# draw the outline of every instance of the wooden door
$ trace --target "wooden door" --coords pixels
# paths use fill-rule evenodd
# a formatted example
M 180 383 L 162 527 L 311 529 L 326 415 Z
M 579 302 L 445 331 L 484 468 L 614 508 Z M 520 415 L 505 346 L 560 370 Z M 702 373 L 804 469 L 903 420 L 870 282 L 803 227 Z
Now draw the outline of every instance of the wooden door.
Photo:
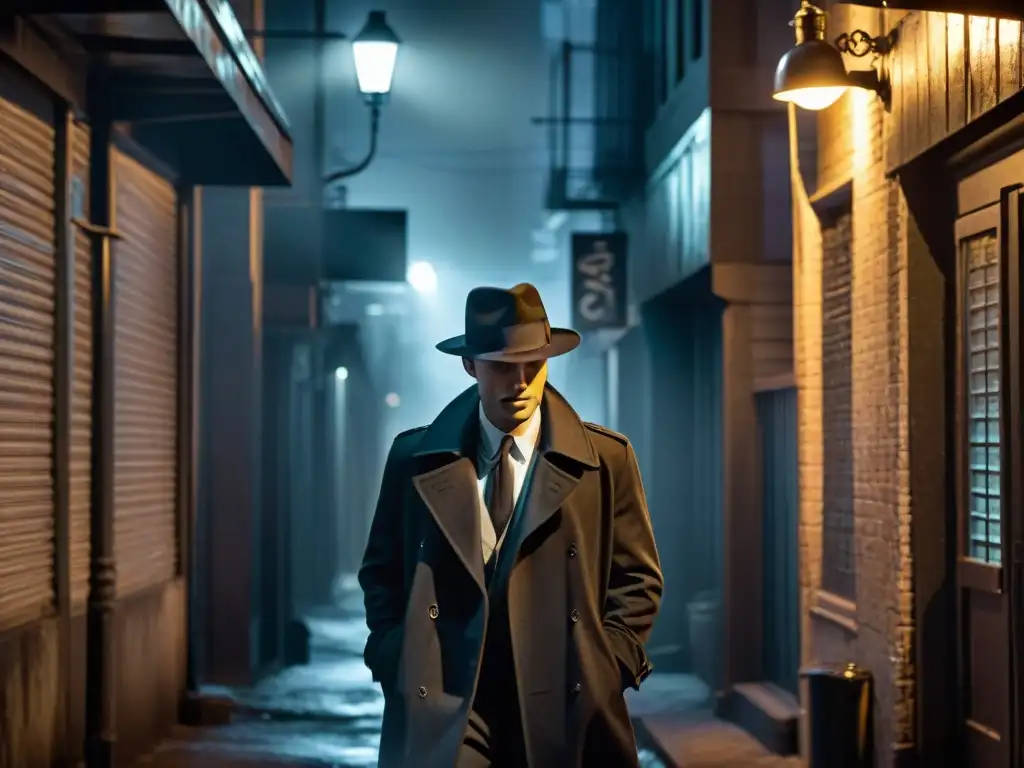
M 995 189 L 992 194 L 996 201 L 960 216 L 956 225 L 957 253 L 957 334 L 956 357 L 957 433 L 957 577 L 961 651 L 961 682 L 967 765 L 988 768 L 1010 768 L 1014 765 L 1013 602 L 1015 571 L 1014 556 L 1020 549 L 1013 546 L 1012 510 L 1020 509 L 1019 464 L 1021 459 L 1020 422 L 1018 219 L 1020 207 L 1019 192 Z

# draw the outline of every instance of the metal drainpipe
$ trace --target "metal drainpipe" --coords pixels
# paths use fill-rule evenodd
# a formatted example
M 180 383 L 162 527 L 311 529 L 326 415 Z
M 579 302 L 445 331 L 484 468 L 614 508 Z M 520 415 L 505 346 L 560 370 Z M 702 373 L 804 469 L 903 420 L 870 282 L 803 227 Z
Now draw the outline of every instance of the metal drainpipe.
M 91 522 L 90 592 L 88 601 L 87 732 L 86 760 L 89 768 L 109 768 L 113 763 L 116 734 L 116 713 L 114 613 L 116 594 L 114 538 L 114 333 L 115 281 L 112 242 L 116 237 L 114 158 L 110 148 L 111 137 L 110 105 L 99 101 L 109 88 L 101 81 L 90 84 L 89 93 L 99 95 L 91 105 L 90 176 L 91 221 L 87 230 L 92 237 L 93 273 L 92 509 Z
M 315 250 L 314 278 L 319 316 L 324 318 L 322 276 L 324 245 L 323 219 L 324 201 L 323 177 L 326 171 L 326 98 L 324 68 L 324 54 L 326 23 L 326 0 L 314 0 L 314 40 L 313 159 L 315 172 L 311 176 L 311 198 L 317 212 L 317 246 Z M 326 341 L 324 324 L 318 322 L 311 347 L 313 367 L 312 407 L 313 413 L 311 441 L 312 445 L 313 485 L 312 491 L 314 515 L 325 513 L 328 495 L 325 488 L 328 473 L 326 450 L 327 413 L 326 400 L 329 390 L 326 384 Z M 320 579 L 324 577 L 325 563 L 314 557 L 309 569 L 314 581 L 312 597 L 319 599 L 324 596 L 318 588 Z
M 74 171 L 74 146 L 75 136 L 72 112 L 61 106 L 56 116 L 56 193 L 55 202 L 57 275 L 56 288 L 56 345 L 55 374 L 54 466 L 55 500 L 54 541 L 55 554 L 54 573 L 55 600 L 59 622 L 59 678 L 61 682 L 63 733 L 58 755 L 66 759 L 71 748 L 70 741 L 73 725 L 70 690 L 71 650 L 70 503 L 70 474 L 72 399 L 74 372 L 74 320 L 75 242 L 73 224 L 72 186 Z
M 209 596 L 200 590 L 209 585 L 199 546 L 198 526 L 200 463 L 201 351 L 202 297 L 202 190 L 199 186 L 180 190 L 179 219 L 179 314 L 180 324 L 178 417 L 179 421 L 179 437 L 178 460 L 179 478 L 178 501 L 179 574 L 184 580 L 188 597 L 186 617 L 186 691 L 198 694 L 206 646 L 200 639 L 205 637 L 206 625 L 205 619 Z

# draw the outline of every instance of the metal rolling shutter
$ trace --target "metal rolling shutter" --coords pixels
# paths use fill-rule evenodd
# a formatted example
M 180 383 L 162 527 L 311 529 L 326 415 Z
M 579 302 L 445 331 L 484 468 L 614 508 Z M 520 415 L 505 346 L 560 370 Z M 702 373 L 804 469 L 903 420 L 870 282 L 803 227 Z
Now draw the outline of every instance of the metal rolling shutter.
M 55 167 L 53 126 L 0 98 L 0 625 L 8 626 L 40 617 L 53 609 L 54 516 L 53 449 L 55 330 Z
M 70 561 L 72 610 L 79 613 L 84 607 L 89 593 L 91 484 L 92 369 L 92 257 L 90 237 L 76 226 L 74 248 L 74 359 L 71 403 L 70 478 Z M 89 151 L 89 129 L 84 125 L 77 125 L 74 134 L 73 161 L 73 214 L 88 219 Z
M 178 226 L 176 193 L 171 184 L 129 157 L 116 152 L 116 228 L 124 238 L 115 245 L 115 465 L 114 469 L 115 543 L 118 595 L 125 594 L 171 579 L 176 571 L 178 286 Z

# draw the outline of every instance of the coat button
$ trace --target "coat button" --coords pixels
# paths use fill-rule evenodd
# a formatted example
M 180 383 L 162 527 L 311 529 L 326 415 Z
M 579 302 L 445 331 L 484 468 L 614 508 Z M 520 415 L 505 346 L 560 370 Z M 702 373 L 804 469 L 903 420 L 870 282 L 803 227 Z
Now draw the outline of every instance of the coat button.
M 418 689 L 418 694 L 419 698 L 426 698 L 427 694 L 428 693 L 426 688 L 422 686 L 421 685 Z
M 577 547 L 574 541 L 570 546 L 568 550 L 568 556 L 571 558 L 575 558 L 578 553 Z
M 574 686 L 572 688 L 572 693 L 577 694 L 581 692 L 582 687 L 580 682 L 576 682 Z
M 579 610 L 573 608 L 570 614 L 570 618 L 573 623 L 577 623 L 580 618 Z
M 428 614 L 430 619 L 434 620 L 438 619 L 439 615 L 439 607 L 435 604 L 431 604 L 428 609 Z

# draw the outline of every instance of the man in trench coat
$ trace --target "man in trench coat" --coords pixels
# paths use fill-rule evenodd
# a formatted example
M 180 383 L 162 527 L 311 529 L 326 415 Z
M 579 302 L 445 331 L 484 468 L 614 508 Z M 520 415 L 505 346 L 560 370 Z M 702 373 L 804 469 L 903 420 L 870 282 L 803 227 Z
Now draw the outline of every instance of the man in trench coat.
M 538 292 L 529 284 L 508 289 L 474 288 L 466 302 L 466 334 L 439 343 L 438 350 L 459 356 L 476 384 L 452 401 L 430 425 L 397 435 L 391 447 L 360 573 L 369 630 L 364 659 L 386 697 L 378 765 L 388 768 L 629 768 L 638 766 L 637 750 L 623 691 L 638 687 L 652 669 L 644 648 L 659 609 L 663 580 L 635 454 L 625 436 L 581 420 L 563 397 L 546 383 L 548 358 L 570 351 L 580 343 L 576 332 L 551 328 Z

